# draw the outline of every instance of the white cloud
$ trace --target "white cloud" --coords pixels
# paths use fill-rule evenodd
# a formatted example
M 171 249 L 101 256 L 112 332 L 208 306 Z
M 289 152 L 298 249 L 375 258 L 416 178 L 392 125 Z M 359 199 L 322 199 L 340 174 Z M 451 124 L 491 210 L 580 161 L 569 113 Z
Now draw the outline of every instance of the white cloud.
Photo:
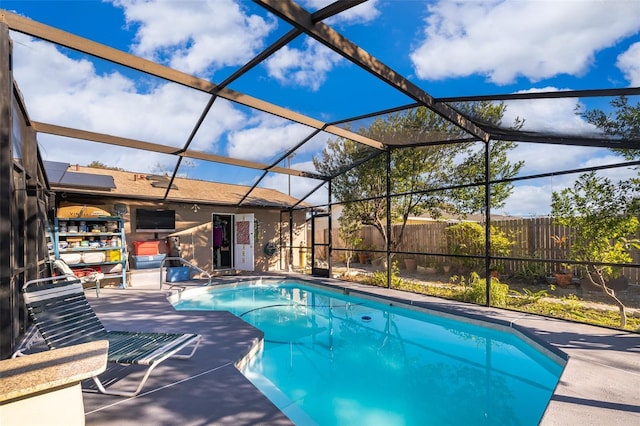
M 83 59 L 73 59 L 65 55 L 53 45 L 17 33 L 12 35 L 15 41 L 14 70 L 17 82 L 27 105 L 32 120 L 172 146 L 182 149 L 208 100 L 208 95 L 171 83 L 164 83 L 148 88 L 148 93 L 138 93 L 134 81 L 115 71 L 100 75 L 91 62 Z M 309 135 L 313 129 L 271 115 L 258 112 L 249 116 L 234 108 L 234 103 L 218 98 L 202 124 L 189 149 L 226 154 L 236 158 L 268 162 Z M 175 164 L 174 157 L 149 152 L 138 153 L 130 149 L 113 146 L 94 144 L 40 134 L 39 138 L 47 159 L 85 165 L 97 160 L 109 165 L 142 172 L 149 166 Z M 306 153 L 324 143 L 317 136 L 298 150 L 298 154 Z M 221 152 L 218 143 L 230 131 L 227 152 Z M 42 69 L 50 69 L 47 80 L 42 79 Z
M 306 38 L 301 48 L 295 48 L 290 45 L 283 47 L 265 62 L 268 75 L 284 85 L 292 85 L 309 88 L 313 91 L 318 91 L 327 78 L 328 73 L 335 67 L 345 61 L 340 55 L 311 38 Z M 325 23 L 331 26 L 363 24 L 369 23 L 379 16 L 378 4 L 376 0 L 362 3 L 337 15 L 327 19 Z M 332 3 L 334 0 L 307 0 L 301 3 L 312 13 Z
M 511 126 L 516 117 L 525 120 L 522 130 L 564 135 L 594 135 L 599 133 L 596 127 L 582 119 L 575 111 L 576 106 L 580 100 L 569 98 L 571 99 L 541 99 L 505 101 L 506 109 L 502 122 L 502 126 Z M 511 161 L 525 160 L 525 164 L 521 172 L 523 174 L 542 173 L 570 168 L 587 167 L 582 164 L 589 158 L 603 151 L 595 148 L 564 145 L 549 145 L 529 143 L 520 143 L 516 149 L 509 155 Z M 551 92 L 559 90 L 553 87 L 528 89 L 517 93 Z
M 173 68 L 192 74 L 205 74 L 228 65 L 242 65 L 252 58 L 263 45 L 263 39 L 275 26 L 275 20 L 268 21 L 258 15 L 248 15 L 242 3 L 230 0 L 182 1 L 171 1 L 151 0 L 142 2 L 131 0 L 113 0 L 114 5 L 122 7 L 128 24 L 137 26 L 136 41 L 132 49 L 135 54 L 162 63 L 167 63 Z
M 95 75 L 95 69 L 92 63 L 86 59 L 74 60 L 64 55 L 51 43 L 35 41 L 31 38 L 20 33 L 11 32 L 10 36 L 14 43 L 13 68 L 15 78 L 21 90 L 28 95 L 37 91 L 38 96 L 33 96 L 28 105 L 30 114 L 32 111 L 32 104 L 42 97 L 57 95 L 61 92 L 66 93 L 72 93 L 87 84 Z M 103 82 L 108 81 L 117 87 L 118 91 L 128 91 L 132 88 L 122 80 L 116 81 L 115 75 L 108 78 L 103 78 Z M 43 80 L 43 70 L 48 70 L 46 84 Z M 52 113 L 57 111 L 48 111 Z
M 64 138 L 52 135 L 39 134 L 38 139 L 41 155 L 45 161 L 54 161 L 72 164 L 85 165 L 98 161 L 110 167 L 119 167 L 129 171 L 140 172 L 150 172 L 155 171 L 156 167 L 171 169 L 176 165 L 177 161 L 176 157 L 146 151 L 136 150 L 72 139 Z
M 302 49 L 298 49 L 286 46 L 277 51 L 274 55 L 267 60 L 265 64 L 269 76 L 274 78 L 284 85 L 295 85 L 309 88 L 314 91 L 318 90 L 327 77 L 328 72 L 332 70 L 336 65 L 344 61 L 342 57 L 323 45 L 312 39 L 306 38 Z
M 620 182 L 620 181 L 638 177 L 638 171 L 637 167 L 627 167 L 623 168 L 616 168 L 600 170 L 596 174 L 606 177 L 610 179 L 614 182 Z M 614 164 L 626 161 L 621 156 L 615 155 L 608 150 L 608 155 L 604 155 L 600 157 L 591 158 L 584 162 L 584 167 L 593 167 L 605 164 Z
M 514 162 L 522 160 L 525 162 L 519 175 L 526 175 L 550 173 L 559 171 L 600 166 L 625 162 L 623 158 L 613 154 L 607 148 L 597 148 L 581 146 L 557 145 L 529 143 L 518 143 L 517 147 L 508 154 L 509 161 Z M 613 178 L 624 179 L 630 177 L 628 169 L 613 169 L 599 172 Z
M 631 45 L 627 51 L 619 55 L 616 64 L 618 68 L 622 71 L 632 87 L 636 87 L 640 86 L 640 42 Z
M 507 200 L 504 207 L 494 212 L 500 214 L 506 214 L 523 217 L 540 216 L 548 215 L 550 211 L 551 195 L 551 191 L 549 187 L 545 186 L 525 185 L 515 187 L 513 193 Z
M 378 0 L 370 0 L 344 11 L 337 15 L 326 20 L 325 22 L 329 25 L 334 25 L 344 23 L 348 24 L 361 23 L 367 23 L 372 21 L 380 15 L 380 11 L 378 9 Z M 325 7 L 330 4 L 334 3 L 335 0 L 305 0 L 300 2 L 312 13 Z
M 22 93 L 31 119 L 37 121 L 173 146 L 182 148 L 208 100 L 208 95 L 175 84 L 165 83 L 150 87 L 147 93 L 137 93 L 134 81 L 115 71 L 100 75 L 90 61 L 67 57 L 51 44 L 19 34 L 11 34 L 14 42 L 14 73 L 18 86 Z M 47 159 L 85 165 L 95 160 L 114 166 L 141 172 L 141 164 L 174 163 L 175 158 L 152 153 L 135 154 L 129 149 L 103 145 L 88 145 L 84 142 L 42 135 L 37 136 L 47 149 Z M 216 113 L 208 116 L 190 148 L 205 151 L 215 151 L 220 136 L 229 129 L 236 129 L 245 124 L 245 119 L 241 113 L 233 108 L 233 104 L 219 98 L 215 105 Z M 47 78 L 43 79 L 42 70 L 48 70 Z
M 623 162 L 622 158 L 613 154 L 608 149 L 580 146 L 556 145 L 529 143 L 520 143 L 509 155 L 509 159 L 512 163 L 523 159 L 524 165 L 519 175 L 527 175 L 599 166 Z M 515 101 L 506 101 L 507 109 L 503 118 L 503 125 L 510 125 L 516 116 L 525 118 L 524 130 L 557 132 L 567 134 L 595 134 L 598 130 L 575 113 L 576 104 L 580 100 L 570 99 L 536 99 L 538 100 Z M 515 185 L 513 193 L 498 212 L 518 216 L 541 216 L 550 214 L 551 193 L 572 186 L 578 175 L 570 175 L 560 175 L 534 180 Z M 635 171 L 627 169 L 611 169 L 598 172 L 616 181 L 634 176 Z M 558 89 L 551 87 L 532 89 L 525 92 L 550 92 Z
M 576 107 L 579 101 L 574 98 L 560 98 L 556 99 L 541 99 L 504 101 L 507 108 L 503 117 L 503 126 L 511 126 L 517 116 L 525 121 L 522 130 L 546 132 L 554 132 L 564 134 L 589 134 L 594 135 L 600 133 L 595 126 L 585 121 L 576 111 Z M 537 88 L 515 92 L 518 93 L 528 93 L 551 92 L 561 90 L 553 87 Z
M 258 113 L 254 119 L 250 127 L 235 131 L 230 133 L 228 138 L 227 153 L 230 157 L 241 159 L 259 161 L 264 163 L 268 163 L 274 160 L 276 156 L 282 154 L 298 142 L 300 142 L 313 131 L 309 128 L 300 124 L 294 123 L 266 114 Z
M 188 149 L 209 152 L 216 152 L 222 155 L 225 154 L 219 151 L 223 148 L 217 144 L 228 131 L 239 129 L 246 125 L 247 116 L 239 110 L 233 107 L 233 103 L 221 98 L 217 98 L 213 106 L 205 118 Z M 196 123 L 197 118 L 205 107 L 203 103 L 198 110 L 197 115 L 190 116 L 189 126 L 193 127 Z
M 261 186 L 278 190 L 287 195 L 290 191 L 291 196 L 298 198 L 306 196 L 318 186 L 321 182 L 314 179 L 291 176 L 283 174 L 278 174 L 270 173 L 263 181 Z M 307 198 L 305 202 L 314 205 L 322 205 L 327 203 L 327 187 L 324 185 Z M 295 164 L 295 168 L 301 170 L 313 169 L 313 164 L 310 162 L 305 162 L 308 164 L 300 163 Z
M 551 201 L 553 192 L 557 192 L 574 185 L 575 180 L 578 178 L 579 174 L 567 174 L 563 175 L 556 175 L 530 181 L 515 183 L 513 192 L 506 201 L 504 208 L 497 209 L 496 213 L 506 214 L 524 217 L 549 215 L 551 210 Z M 539 146 L 538 155 L 549 151 L 549 146 Z M 552 168 L 554 170 L 563 170 L 562 166 Z M 555 149 L 554 147 L 554 156 L 556 156 Z M 562 153 L 556 153 L 560 156 Z M 581 167 L 585 167 L 582 163 Z
M 601 151 L 592 148 L 562 145 L 555 145 L 528 143 L 519 143 L 517 147 L 509 154 L 510 161 L 514 162 L 523 159 L 525 163 L 520 174 L 525 175 L 543 173 L 584 167 L 584 162 Z
M 511 125 L 516 116 L 525 119 L 523 130 L 573 135 L 595 135 L 600 133 L 596 127 L 582 119 L 575 111 L 579 99 L 536 99 L 532 100 L 505 101 L 507 109 L 503 117 L 503 126 Z M 613 154 L 607 149 L 584 146 L 556 145 L 529 143 L 521 143 L 508 155 L 511 162 L 524 161 L 524 165 L 519 174 L 524 175 L 546 173 L 564 170 L 592 167 L 623 162 L 622 158 Z M 533 213 L 514 206 L 528 204 L 524 201 L 528 196 L 529 186 L 516 187 L 515 201 L 511 200 L 505 210 L 512 214 L 527 215 Z M 615 180 L 628 178 L 634 173 L 626 169 L 612 169 L 599 172 Z M 571 185 L 577 176 L 572 175 L 554 176 L 555 188 L 546 190 L 551 191 Z M 546 87 L 518 92 L 551 92 L 562 89 Z M 539 200 L 550 200 L 550 196 L 540 196 Z
M 478 2 L 457 2 L 441 1 L 428 7 L 429 16 L 426 18 L 423 39 L 411 55 L 417 76 L 422 79 L 433 80 L 455 77 L 463 77 L 478 74 L 497 84 L 512 83 L 519 75 L 535 81 L 561 74 L 583 75 L 593 63 L 595 53 L 640 30 L 640 2 L 632 0 L 623 0 L 612 2 L 591 0 L 587 1 L 542 2 L 533 0 L 509 1 L 495 0 Z

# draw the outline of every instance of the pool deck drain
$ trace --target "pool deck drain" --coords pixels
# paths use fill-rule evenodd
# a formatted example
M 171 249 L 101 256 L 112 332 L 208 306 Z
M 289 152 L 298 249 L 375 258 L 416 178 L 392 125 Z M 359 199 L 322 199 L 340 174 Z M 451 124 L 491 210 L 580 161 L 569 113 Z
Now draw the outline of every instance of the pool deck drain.
M 228 312 L 194 311 L 174 311 L 166 299 L 171 292 L 166 289 L 159 291 L 158 270 L 132 273 L 132 286 L 127 289 L 104 289 L 98 299 L 94 292 L 88 291 L 87 297 L 103 322 L 109 329 L 181 332 L 195 332 L 203 335 L 203 343 L 191 360 L 168 360 L 156 368 L 140 395 L 133 399 L 83 392 L 87 425 L 252 425 L 291 425 L 289 419 L 241 374 L 234 365 L 260 341 L 263 333 Z M 514 324 L 530 335 L 567 354 L 569 359 L 555 392 L 542 420 L 541 425 L 597 425 L 640 424 L 640 335 L 631 333 L 509 311 L 466 304 L 420 295 L 326 279 L 312 279 L 312 281 L 355 291 L 405 300 L 413 304 L 470 317 L 482 317 L 506 324 Z M 119 387 L 134 383 L 141 373 L 130 367 L 124 368 L 112 367 L 106 372 Z M 277 274 L 281 278 L 300 278 L 308 281 L 311 277 L 292 274 Z M 229 282 L 234 277 L 222 277 L 213 282 Z

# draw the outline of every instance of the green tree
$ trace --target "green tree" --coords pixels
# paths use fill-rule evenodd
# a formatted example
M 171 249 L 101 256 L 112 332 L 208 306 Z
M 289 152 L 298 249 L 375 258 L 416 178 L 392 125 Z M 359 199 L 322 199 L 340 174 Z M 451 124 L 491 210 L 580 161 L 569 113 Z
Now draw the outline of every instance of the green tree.
M 436 218 L 446 209 L 471 213 L 477 211 L 484 202 L 484 190 L 443 191 L 438 189 L 455 184 L 478 182 L 482 177 L 484 157 L 479 153 L 474 142 L 459 142 L 465 139 L 473 140 L 469 135 L 457 126 L 423 106 L 376 119 L 367 127 L 360 130 L 361 134 L 384 143 L 389 151 L 390 161 L 390 215 L 393 222 L 402 225 L 392 240 L 386 228 L 387 208 L 385 196 L 387 192 L 387 151 L 380 151 L 348 139 L 340 138 L 330 141 L 319 157 L 314 158 L 314 165 L 319 172 L 332 177 L 332 194 L 335 201 L 344 202 L 344 212 L 353 220 L 375 228 L 392 251 L 400 249 L 409 216 L 418 216 L 426 212 Z M 509 164 L 506 153 L 516 145 L 510 143 L 494 143 L 492 150 L 493 157 L 491 167 L 495 174 L 494 179 L 513 177 L 521 167 L 523 163 Z M 486 102 L 457 105 L 459 109 L 481 119 L 485 123 L 499 124 L 506 107 Z M 494 203 L 502 203 L 512 188 L 507 184 L 501 184 L 491 188 Z M 456 141 L 456 143 L 437 143 L 443 141 Z
M 518 145 L 511 141 L 498 141 L 490 141 L 489 148 L 489 180 L 509 179 L 515 176 L 525 164 L 522 160 L 512 163 L 508 160 L 507 154 Z M 456 184 L 475 184 L 484 181 L 485 173 L 485 146 L 480 149 L 471 149 L 472 145 L 467 145 L 464 159 L 455 166 Z M 485 188 L 481 185 L 476 185 L 450 190 L 450 201 L 453 205 L 453 210 L 458 213 L 464 214 L 485 213 Z M 487 126 L 502 126 L 502 118 L 507 108 L 503 103 L 481 102 L 470 104 L 462 104 L 458 106 L 461 111 Z M 508 182 L 493 183 L 490 188 L 490 208 L 502 208 L 513 189 L 513 184 Z M 511 127 L 513 129 L 521 129 L 525 121 L 517 117 Z
M 615 294 L 614 290 L 607 286 L 607 281 L 620 272 L 611 266 L 602 264 L 630 263 L 632 259 L 629 253 L 631 247 L 637 248 L 637 241 L 628 239 L 635 235 L 639 228 L 637 197 L 637 185 L 632 181 L 626 181 L 616 184 L 607 178 L 597 176 L 594 171 L 580 176 L 573 187 L 552 194 L 552 213 L 555 223 L 569 227 L 570 260 L 585 262 L 581 266 L 590 282 L 601 289 L 604 294 L 618 306 L 621 317 L 620 326 L 624 328 L 626 324 L 626 310 L 624 305 Z

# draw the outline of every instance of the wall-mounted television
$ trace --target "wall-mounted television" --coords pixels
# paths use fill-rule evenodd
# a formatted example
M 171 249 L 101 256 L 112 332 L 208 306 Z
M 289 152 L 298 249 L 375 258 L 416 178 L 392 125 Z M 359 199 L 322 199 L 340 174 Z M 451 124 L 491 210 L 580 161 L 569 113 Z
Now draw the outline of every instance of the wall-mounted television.
M 161 209 L 147 209 L 137 208 L 135 218 L 135 232 L 152 232 L 156 233 L 165 232 L 171 232 L 175 231 L 175 210 Z

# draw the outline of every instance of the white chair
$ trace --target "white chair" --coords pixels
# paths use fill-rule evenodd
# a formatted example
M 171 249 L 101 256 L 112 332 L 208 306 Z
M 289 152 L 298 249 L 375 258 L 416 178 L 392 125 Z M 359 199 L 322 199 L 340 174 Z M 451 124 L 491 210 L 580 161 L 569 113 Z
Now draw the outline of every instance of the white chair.
M 77 268 L 74 271 L 63 259 L 56 259 L 53 263 L 53 268 L 60 274 L 69 276 L 68 280 L 78 279 L 84 288 L 95 288 L 97 296 L 98 298 L 100 294 L 100 280 L 104 279 L 104 274 L 95 270 L 95 269 L 87 267 Z M 74 276 L 76 278 L 71 278 L 70 276 Z

